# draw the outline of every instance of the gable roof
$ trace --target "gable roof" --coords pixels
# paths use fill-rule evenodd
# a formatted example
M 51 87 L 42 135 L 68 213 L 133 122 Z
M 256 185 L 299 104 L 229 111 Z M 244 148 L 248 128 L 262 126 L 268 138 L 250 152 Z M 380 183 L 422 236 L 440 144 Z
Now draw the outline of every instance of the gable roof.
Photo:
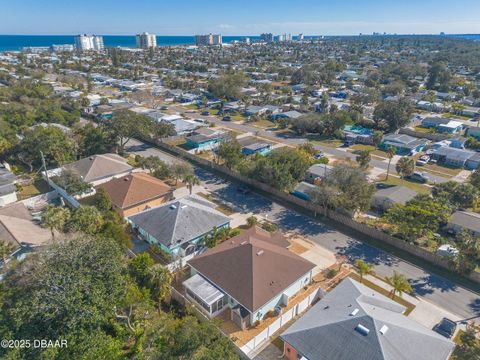
M 160 206 L 149 209 L 128 218 L 134 225 L 138 226 L 148 233 L 164 245 L 170 248 L 178 246 L 197 238 L 209 232 L 215 227 L 220 227 L 230 222 L 229 218 L 215 209 L 216 205 L 200 197 L 191 194 L 190 196 L 176 200 L 171 201 Z
M 95 155 L 81 159 L 73 163 L 64 166 L 65 169 L 73 170 L 79 174 L 85 182 L 90 182 L 132 171 L 133 169 L 126 161 L 124 158 L 116 154 L 107 153 L 109 154 Z
M 374 197 L 377 198 L 387 198 L 395 203 L 404 204 L 415 197 L 418 193 L 413 190 L 408 188 L 400 185 L 390 187 L 382 189 L 375 192 Z
M 254 227 L 190 260 L 188 264 L 204 277 L 223 291 L 227 293 L 252 313 L 286 289 L 301 277 L 314 268 L 314 264 L 286 249 L 289 243 L 280 232 L 272 234 L 258 227 Z
M 354 280 L 347 278 L 309 310 L 287 330 L 280 337 L 292 346 L 302 355 L 309 359 L 326 360 L 330 359 L 349 360 L 400 360 L 411 359 L 434 360 L 448 359 L 455 346 L 453 342 L 430 330 L 403 315 L 405 307 L 374 291 Z
M 173 191 L 173 188 L 166 184 L 162 181 L 145 173 L 134 173 L 123 177 L 114 179 L 108 182 L 99 185 L 98 188 L 103 188 L 109 195 L 113 204 L 119 208 L 124 209 L 155 199 L 168 193 Z
M 459 226 L 465 229 L 480 233 L 480 215 L 476 213 L 463 211 L 455 211 L 451 216 L 448 222 Z

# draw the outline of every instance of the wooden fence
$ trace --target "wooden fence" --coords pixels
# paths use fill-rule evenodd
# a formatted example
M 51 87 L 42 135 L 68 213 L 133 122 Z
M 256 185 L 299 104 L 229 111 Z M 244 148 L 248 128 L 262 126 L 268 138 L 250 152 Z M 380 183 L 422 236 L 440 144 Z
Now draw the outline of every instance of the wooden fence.
M 316 217 L 319 214 L 324 214 L 325 210 L 320 206 L 316 205 L 253 179 L 243 176 L 239 172 L 231 170 L 206 159 L 196 156 L 177 147 L 157 140 L 155 144 L 161 149 L 176 156 L 189 161 L 204 168 L 209 169 L 235 181 L 245 184 L 256 190 L 259 190 L 267 194 L 273 199 L 299 208 Z M 447 259 L 412 244 L 369 226 L 357 222 L 350 217 L 337 211 L 327 210 L 327 217 L 334 222 L 341 224 L 366 236 L 394 247 L 437 266 L 448 270 L 454 272 L 453 266 Z M 480 274 L 473 272 L 465 277 L 477 283 L 480 283 Z

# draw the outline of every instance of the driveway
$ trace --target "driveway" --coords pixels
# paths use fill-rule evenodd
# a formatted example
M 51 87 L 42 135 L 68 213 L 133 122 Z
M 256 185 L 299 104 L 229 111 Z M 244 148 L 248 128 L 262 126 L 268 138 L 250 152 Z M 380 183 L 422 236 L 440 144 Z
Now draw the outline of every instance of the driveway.
M 357 257 L 375 265 L 375 272 L 381 276 L 390 276 L 396 270 L 409 278 L 416 296 L 425 298 L 425 300 L 450 312 L 457 315 L 463 319 L 480 317 L 480 295 L 454 283 L 442 277 L 432 273 L 348 235 L 306 215 L 286 208 L 259 194 L 253 192 L 246 194 L 236 191 L 238 186 L 196 167 L 195 173 L 202 180 L 202 185 L 226 203 L 236 207 L 242 215 L 251 213 L 275 222 L 279 225 L 282 230 L 295 232 L 301 235 L 338 255 L 345 256 L 352 264 Z M 173 157 L 155 148 L 148 147 L 147 150 L 149 154 L 165 159 L 174 158 L 170 161 L 180 161 Z

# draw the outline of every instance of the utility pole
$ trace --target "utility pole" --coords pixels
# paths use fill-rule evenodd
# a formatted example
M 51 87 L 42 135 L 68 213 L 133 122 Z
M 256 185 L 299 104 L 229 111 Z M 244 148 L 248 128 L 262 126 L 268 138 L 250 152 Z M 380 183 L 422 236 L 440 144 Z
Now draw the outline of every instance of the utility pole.
M 48 172 L 46 166 L 46 164 L 43 152 L 40 149 L 39 153 L 40 152 L 42 162 L 42 166 L 44 170 L 45 175 L 49 190 L 51 188 L 49 180 Z

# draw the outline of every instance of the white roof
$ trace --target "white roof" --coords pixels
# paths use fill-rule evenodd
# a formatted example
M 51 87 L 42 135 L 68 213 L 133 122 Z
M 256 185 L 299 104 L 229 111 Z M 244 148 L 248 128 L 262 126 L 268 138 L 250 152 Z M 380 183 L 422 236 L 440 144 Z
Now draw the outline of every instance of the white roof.
M 226 295 L 223 293 L 199 274 L 196 274 L 182 283 L 184 286 L 195 294 L 204 302 L 209 305 L 213 304 L 217 301 Z

